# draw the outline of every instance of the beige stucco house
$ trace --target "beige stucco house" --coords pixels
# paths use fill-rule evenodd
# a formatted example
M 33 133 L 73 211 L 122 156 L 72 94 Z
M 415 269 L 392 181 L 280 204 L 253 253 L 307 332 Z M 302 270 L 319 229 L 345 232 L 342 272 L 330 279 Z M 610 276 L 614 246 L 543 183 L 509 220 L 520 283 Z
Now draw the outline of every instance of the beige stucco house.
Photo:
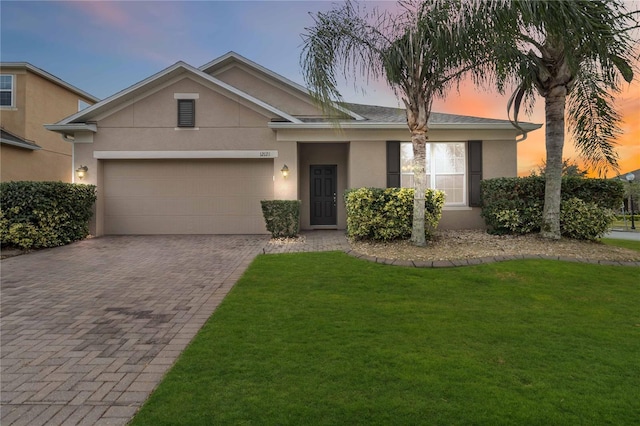
M 43 125 L 47 123 L 55 122 L 78 111 L 81 104 L 85 106 L 95 104 L 99 99 L 28 63 L 12 63 L 2 62 L 0 68 L 0 181 L 26 180 L 37 181 L 72 181 L 72 146 L 56 134 L 46 130 Z
M 61 134 L 73 145 L 74 168 L 87 167 L 82 182 L 98 186 L 94 234 L 253 234 L 266 232 L 260 205 L 262 199 L 298 199 L 302 201 L 301 229 L 345 229 L 346 221 L 343 192 L 350 187 L 412 186 L 410 136 L 402 109 L 353 104 L 335 105 L 342 117 L 339 129 L 323 115 L 312 101 L 307 89 L 237 54 L 231 52 L 199 68 L 180 62 L 84 110 L 46 128 Z M 445 190 L 448 197 L 440 227 L 471 228 L 484 226 L 478 206 L 480 179 L 516 175 L 516 141 L 520 133 L 507 121 L 435 113 L 431 116 L 428 174 L 430 186 Z M 539 125 L 525 124 L 526 130 L 535 130 Z

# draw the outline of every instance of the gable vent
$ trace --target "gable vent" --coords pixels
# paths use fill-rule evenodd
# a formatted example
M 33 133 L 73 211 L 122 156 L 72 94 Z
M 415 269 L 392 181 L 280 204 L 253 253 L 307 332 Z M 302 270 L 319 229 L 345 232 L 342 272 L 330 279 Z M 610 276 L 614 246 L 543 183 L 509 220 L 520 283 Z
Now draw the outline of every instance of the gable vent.
M 195 127 L 195 99 L 177 99 L 178 111 L 178 120 L 177 127 Z

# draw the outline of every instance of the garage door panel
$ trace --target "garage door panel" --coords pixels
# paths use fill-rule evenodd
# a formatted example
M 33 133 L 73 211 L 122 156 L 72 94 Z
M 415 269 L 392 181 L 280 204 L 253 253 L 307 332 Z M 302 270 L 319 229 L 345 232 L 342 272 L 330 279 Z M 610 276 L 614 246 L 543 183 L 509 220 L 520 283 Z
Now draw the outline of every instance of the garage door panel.
M 106 197 L 105 215 L 110 216 L 193 216 L 200 212 L 205 212 L 209 215 L 217 216 L 221 215 L 230 216 L 246 216 L 248 212 L 257 211 L 255 198 L 239 197 L 219 197 L 215 198 L 203 197 Z M 263 216 L 260 209 L 260 216 Z
M 273 160 L 111 160 L 104 163 L 105 234 L 209 234 L 266 233 L 259 200 L 273 199 Z
M 116 226 L 108 223 L 104 230 L 106 234 L 128 235 L 161 234 L 260 234 L 265 233 L 263 216 L 259 215 L 252 218 L 242 217 L 234 217 L 216 218 L 209 216 L 191 216 L 179 217 L 157 216 L 146 217 L 142 216 L 128 216 L 120 218 Z

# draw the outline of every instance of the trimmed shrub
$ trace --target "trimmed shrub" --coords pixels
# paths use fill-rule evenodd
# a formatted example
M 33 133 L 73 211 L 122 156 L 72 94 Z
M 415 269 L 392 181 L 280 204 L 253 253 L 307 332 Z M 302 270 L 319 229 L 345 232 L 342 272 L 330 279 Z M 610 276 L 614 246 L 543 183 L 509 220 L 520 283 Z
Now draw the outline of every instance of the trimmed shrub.
M 602 237 L 607 231 L 616 217 L 611 209 L 602 209 L 596 203 L 586 202 L 578 198 L 572 198 L 561 202 L 560 222 L 562 234 L 570 238 L 585 240 L 595 240 Z
M 267 229 L 271 234 L 273 238 L 294 237 L 298 235 L 299 231 L 299 221 L 301 200 L 264 200 L 260 202 Z
M 544 201 L 545 178 L 537 176 L 532 176 L 521 178 L 500 178 L 481 181 L 481 188 L 483 204 L 482 215 L 491 233 L 500 234 L 523 234 L 540 231 Z M 577 221 L 583 223 L 581 218 L 566 219 L 565 223 L 568 230 L 565 234 L 561 220 L 561 229 L 563 234 L 571 238 L 592 239 L 590 235 L 598 234 L 602 221 L 606 219 L 609 227 L 611 223 L 609 211 L 620 208 L 624 189 L 622 183 L 614 180 L 596 179 L 588 179 L 572 177 L 562 179 L 561 207 L 567 205 L 567 210 L 577 215 L 586 215 L 596 222 L 583 225 L 590 231 L 585 231 L 584 237 L 579 237 L 580 233 L 574 230 L 569 231 L 571 224 Z M 587 204 L 581 208 L 577 208 L 574 199 L 582 200 Z M 601 216 L 591 215 L 592 206 L 601 211 Z
M 398 239 L 408 239 L 411 235 L 413 215 L 413 206 L 414 190 L 410 188 L 360 188 L 347 190 L 344 194 L 347 214 L 347 233 L 349 237 L 357 239 L 369 239 L 383 241 L 388 241 Z M 425 233 L 428 240 L 440 221 L 445 198 L 444 192 L 430 189 L 425 192 Z
M 60 246 L 85 238 L 89 233 L 88 224 L 93 214 L 92 209 L 96 199 L 95 186 L 57 182 L 43 182 L 16 181 L 0 183 L 0 239 L 3 244 L 14 245 L 26 250 L 30 249 Z

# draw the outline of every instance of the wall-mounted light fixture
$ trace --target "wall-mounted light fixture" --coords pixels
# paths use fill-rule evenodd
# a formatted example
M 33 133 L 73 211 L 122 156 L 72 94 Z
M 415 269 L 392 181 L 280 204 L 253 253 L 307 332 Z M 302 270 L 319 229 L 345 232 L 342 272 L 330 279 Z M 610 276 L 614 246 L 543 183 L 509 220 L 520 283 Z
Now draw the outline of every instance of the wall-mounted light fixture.
M 86 166 L 81 166 L 76 169 L 76 174 L 79 179 L 83 179 L 88 171 L 88 167 Z
M 287 178 L 289 173 L 289 169 L 287 165 L 285 164 L 281 170 L 282 175 L 285 179 Z

